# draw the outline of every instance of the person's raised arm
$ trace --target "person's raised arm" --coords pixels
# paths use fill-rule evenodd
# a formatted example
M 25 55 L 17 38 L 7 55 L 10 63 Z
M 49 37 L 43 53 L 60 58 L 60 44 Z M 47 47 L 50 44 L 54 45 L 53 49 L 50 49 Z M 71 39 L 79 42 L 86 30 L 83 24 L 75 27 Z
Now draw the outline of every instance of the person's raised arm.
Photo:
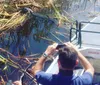
M 47 58 L 47 56 L 51 56 L 56 50 L 56 48 L 57 44 L 55 42 L 55 44 L 48 46 L 48 47 L 41 57 L 39 59 L 35 66 L 32 67 L 32 72 L 33 76 L 38 72 L 42 70 L 44 65 L 44 63 Z
M 69 43 L 65 43 L 66 45 L 72 47 L 75 51 L 76 49 L 77 54 L 78 52 L 78 57 L 80 61 L 86 72 L 88 72 L 92 74 L 93 77 L 94 73 L 94 69 L 90 62 L 81 54 L 78 50 L 72 43 L 68 42 Z

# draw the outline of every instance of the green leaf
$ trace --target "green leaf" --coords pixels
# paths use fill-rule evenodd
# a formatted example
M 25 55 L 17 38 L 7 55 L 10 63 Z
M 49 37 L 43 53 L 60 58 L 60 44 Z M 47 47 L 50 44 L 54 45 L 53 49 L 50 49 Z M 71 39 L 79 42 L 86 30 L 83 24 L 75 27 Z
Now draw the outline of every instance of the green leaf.
M 0 55 L 0 62 L 5 63 L 7 62 L 7 59 Z
M 8 66 L 6 64 L 5 67 L 4 66 L 3 71 L 4 71 L 8 69 Z

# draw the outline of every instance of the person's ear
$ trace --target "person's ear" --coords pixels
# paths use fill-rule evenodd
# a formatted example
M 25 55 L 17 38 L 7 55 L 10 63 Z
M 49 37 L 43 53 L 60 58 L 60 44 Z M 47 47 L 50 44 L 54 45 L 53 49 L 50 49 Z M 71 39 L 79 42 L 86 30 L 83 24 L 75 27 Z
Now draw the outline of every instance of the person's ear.
M 78 58 L 76 61 L 76 65 L 78 65 L 79 61 Z

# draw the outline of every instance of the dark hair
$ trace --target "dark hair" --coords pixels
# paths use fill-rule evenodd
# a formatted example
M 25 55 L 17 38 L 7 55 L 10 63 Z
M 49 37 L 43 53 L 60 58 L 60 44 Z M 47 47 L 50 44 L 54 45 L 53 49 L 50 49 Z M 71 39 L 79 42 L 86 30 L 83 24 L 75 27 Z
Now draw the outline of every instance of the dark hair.
M 67 46 L 63 46 L 63 47 L 59 49 L 59 60 L 61 64 L 62 67 L 65 68 L 71 69 L 75 67 L 76 63 L 77 57 L 78 56 L 76 51 L 72 48 Z

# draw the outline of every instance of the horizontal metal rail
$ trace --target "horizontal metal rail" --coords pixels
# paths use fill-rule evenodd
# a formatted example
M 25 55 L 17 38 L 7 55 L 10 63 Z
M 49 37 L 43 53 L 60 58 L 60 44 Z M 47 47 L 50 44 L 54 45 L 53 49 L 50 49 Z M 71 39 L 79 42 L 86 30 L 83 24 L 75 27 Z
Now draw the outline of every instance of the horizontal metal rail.
M 100 23 L 94 22 L 87 22 L 81 21 L 83 22 L 79 22 L 79 32 L 78 43 L 80 46 L 81 49 L 82 41 L 82 34 L 80 33 L 85 32 L 92 33 L 96 33 L 100 34 L 100 32 L 92 31 L 90 31 L 82 30 L 82 23 L 86 23 L 93 24 L 100 25 Z
M 94 22 L 88 22 L 82 21 L 80 22 L 76 21 L 76 28 L 72 28 L 71 26 L 70 33 L 70 40 L 71 42 L 77 39 L 78 41 L 78 43 L 80 46 L 81 49 L 82 41 L 82 32 L 91 33 L 93 33 L 100 34 L 100 32 L 94 31 L 92 31 L 82 30 L 82 24 L 89 23 L 89 24 L 93 24 L 100 25 L 100 23 Z M 72 35 L 73 29 L 75 31 L 76 29 L 76 34 L 74 38 L 73 39 L 72 41 Z M 78 37 L 77 38 L 77 36 L 78 36 Z
M 81 32 L 83 32 L 94 33 L 100 34 L 100 32 L 94 31 L 93 31 L 81 30 Z M 77 30 L 75 31 L 79 32 L 79 29 L 72 28 L 72 30 Z
M 100 23 L 94 22 L 88 22 L 82 21 L 80 22 L 81 24 L 84 23 L 95 24 L 96 24 L 100 25 Z

